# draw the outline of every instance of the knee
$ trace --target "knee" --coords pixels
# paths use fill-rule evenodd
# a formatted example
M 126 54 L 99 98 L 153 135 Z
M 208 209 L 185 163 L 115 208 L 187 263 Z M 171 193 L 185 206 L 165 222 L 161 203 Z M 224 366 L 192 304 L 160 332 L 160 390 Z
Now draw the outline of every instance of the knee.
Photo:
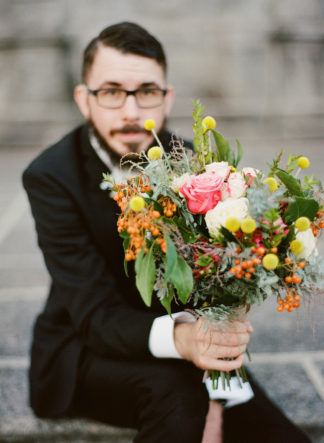
M 160 429 L 163 429 L 163 441 L 173 442 L 172 441 L 191 443 L 200 443 L 204 427 L 209 404 L 209 398 L 204 383 L 202 383 L 202 371 L 192 370 L 190 363 L 186 365 L 172 364 L 162 364 L 157 369 L 151 387 L 151 392 L 149 395 L 149 400 L 146 404 L 146 411 L 150 416 L 149 421 L 153 426 L 153 420 Z

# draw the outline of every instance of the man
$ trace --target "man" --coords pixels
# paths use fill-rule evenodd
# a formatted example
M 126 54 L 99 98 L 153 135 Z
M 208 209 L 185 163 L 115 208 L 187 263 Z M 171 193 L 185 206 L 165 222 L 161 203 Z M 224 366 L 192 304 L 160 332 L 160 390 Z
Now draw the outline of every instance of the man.
M 201 442 L 209 405 L 208 393 L 202 381 L 202 369 L 232 370 L 241 366 L 252 328 L 248 322 L 236 322 L 222 333 L 212 328 L 205 334 L 202 320 L 191 323 L 178 321 L 175 328 L 157 301 L 149 311 L 143 304 L 135 288 L 133 270 L 126 279 L 123 268 L 123 248 L 116 229 L 118 207 L 101 185 L 102 173 L 108 170 L 113 174 L 120 174 L 118 166 L 120 157 L 127 153 L 137 153 L 148 149 L 153 143 L 152 135 L 143 129 L 145 120 L 153 118 L 165 148 L 169 147 L 170 135 L 164 128 L 164 122 L 170 111 L 174 95 L 173 89 L 166 84 L 166 59 L 160 43 L 142 28 L 132 23 L 121 23 L 104 29 L 85 49 L 83 64 L 83 83 L 75 88 L 75 100 L 87 123 L 73 131 L 34 160 L 24 173 L 23 181 L 29 197 L 38 235 L 38 239 L 52 282 L 48 299 L 35 324 L 30 366 L 30 403 L 39 417 L 57 417 L 67 415 L 85 415 L 114 425 L 138 428 L 137 442 Z M 229 409 L 224 415 L 225 441 L 278 441 L 278 435 L 282 435 L 282 441 L 308 441 L 259 393 L 251 400 Z M 231 413 L 235 418 L 240 435 L 233 431 Z M 255 416 L 249 429 L 243 429 L 242 416 L 247 424 Z M 214 420 L 212 407 L 207 424 Z M 272 431 L 274 438 L 267 440 Z M 232 357 L 231 361 L 222 359 Z

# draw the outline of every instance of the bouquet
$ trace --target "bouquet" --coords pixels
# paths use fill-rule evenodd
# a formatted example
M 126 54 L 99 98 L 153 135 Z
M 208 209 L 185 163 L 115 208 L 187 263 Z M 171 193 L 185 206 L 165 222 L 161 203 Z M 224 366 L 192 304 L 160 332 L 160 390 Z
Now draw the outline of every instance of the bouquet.
M 153 293 L 171 316 L 172 301 L 189 309 L 197 316 L 203 316 L 207 326 L 216 321 L 220 324 L 225 320 L 231 320 L 248 311 L 250 305 L 263 302 L 267 297 L 276 297 L 279 311 L 291 312 L 299 308 L 302 300 L 310 300 L 323 290 L 324 263 L 316 248 L 317 237 L 324 225 L 323 212 L 323 192 L 321 183 L 312 176 L 299 179 L 300 170 L 310 166 L 307 157 L 289 155 L 285 166 L 281 166 L 283 151 L 273 160 L 266 174 L 250 166 L 239 170 L 238 165 L 242 156 L 242 147 L 238 139 L 236 153 L 222 134 L 215 130 L 216 122 L 211 116 L 203 117 L 203 106 L 196 100 L 193 114 L 194 150 L 186 148 L 181 140 L 172 139 L 172 148 L 163 147 L 154 130 L 154 120 L 146 120 L 145 129 L 151 130 L 158 144 L 142 154 L 136 164 L 130 161 L 130 172 L 137 172 L 124 183 L 115 183 L 107 173 L 103 179 L 110 184 L 121 211 L 118 221 L 118 231 L 123 239 L 126 273 L 128 261 L 135 260 L 136 285 L 145 304 L 150 307 Z M 229 384 L 230 374 L 219 371 L 209 371 L 215 388 L 222 379 L 223 388 Z M 236 374 L 245 382 L 246 378 L 243 366 Z

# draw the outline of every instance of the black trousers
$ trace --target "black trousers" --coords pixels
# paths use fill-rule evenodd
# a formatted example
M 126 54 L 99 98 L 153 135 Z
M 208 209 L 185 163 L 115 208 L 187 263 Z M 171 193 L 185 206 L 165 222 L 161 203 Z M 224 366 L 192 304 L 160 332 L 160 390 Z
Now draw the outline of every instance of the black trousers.
M 209 400 L 208 394 L 202 381 L 202 371 L 185 361 L 174 359 L 156 359 L 138 362 L 112 361 L 97 356 L 88 351 L 83 356 L 77 389 L 72 407 L 73 415 L 81 415 L 113 425 L 138 429 L 138 433 L 134 441 L 140 443 L 197 443 L 201 442 Z M 249 402 L 230 408 L 225 408 L 223 416 L 223 429 L 224 443 L 305 443 L 310 442 L 307 436 L 286 418 L 282 413 L 266 396 L 250 376 L 250 380 L 255 396 Z

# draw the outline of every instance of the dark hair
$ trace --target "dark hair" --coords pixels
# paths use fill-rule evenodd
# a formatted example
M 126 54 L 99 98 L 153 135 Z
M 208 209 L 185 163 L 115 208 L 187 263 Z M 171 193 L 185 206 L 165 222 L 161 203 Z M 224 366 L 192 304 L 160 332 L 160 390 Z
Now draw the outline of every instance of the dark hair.
M 158 40 L 139 25 L 129 22 L 122 22 L 111 26 L 110 26 L 101 31 L 98 36 L 93 39 L 88 45 L 84 51 L 82 69 L 82 80 L 85 82 L 90 69 L 92 65 L 97 51 L 100 45 L 108 46 L 116 49 L 126 54 L 127 53 L 134 54 L 150 58 L 156 60 L 166 73 L 167 66 L 166 57 L 162 46 Z

